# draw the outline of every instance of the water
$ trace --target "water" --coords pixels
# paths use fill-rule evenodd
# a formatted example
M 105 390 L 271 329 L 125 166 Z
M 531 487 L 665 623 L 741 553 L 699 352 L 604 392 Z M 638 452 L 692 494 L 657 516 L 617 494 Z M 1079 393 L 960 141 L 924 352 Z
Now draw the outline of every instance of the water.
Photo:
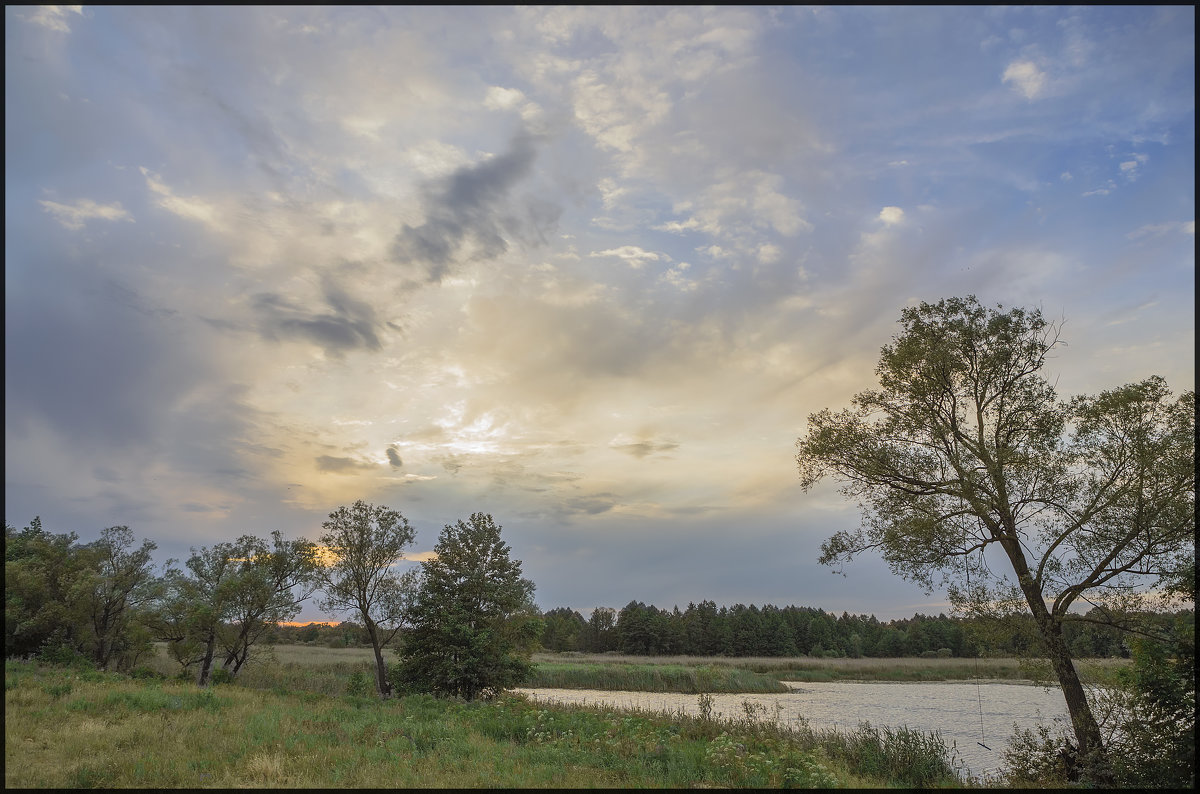
M 970 775 L 985 776 L 996 774 L 1003 762 L 1001 755 L 1015 724 L 1024 729 L 1046 724 L 1054 731 L 1070 726 L 1065 701 L 1060 689 L 1009 683 L 783 682 L 793 689 L 787 694 L 712 694 L 714 717 L 745 718 L 744 701 L 763 705 L 766 719 L 777 719 L 786 726 L 801 717 L 812 727 L 854 730 L 864 721 L 878 727 L 906 727 L 923 732 L 939 731 L 947 746 L 953 748 L 956 765 L 961 764 Z M 633 709 L 698 715 L 699 696 L 674 693 L 533 688 L 515 690 L 547 702 L 598 705 L 616 709 Z

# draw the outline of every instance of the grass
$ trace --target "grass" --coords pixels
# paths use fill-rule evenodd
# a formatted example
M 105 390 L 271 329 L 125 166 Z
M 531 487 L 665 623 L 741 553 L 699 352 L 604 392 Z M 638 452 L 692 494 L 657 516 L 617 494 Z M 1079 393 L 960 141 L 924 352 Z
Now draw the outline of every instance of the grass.
M 672 692 L 695 694 L 700 693 L 769 693 L 790 691 L 777 678 L 734 667 L 719 667 L 714 665 L 601 663 L 538 661 L 532 678 L 525 686 L 534 687 L 587 689 L 619 691 Z
M 533 656 L 539 666 L 569 663 L 577 665 L 606 665 L 618 668 L 624 665 L 642 666 L 656 665 L 736 669 L 759 674 L 781 681 L 892 681 L 903 682 L 973 680 L 1031 681 L 1045 676 L 1048 671 L 1040 669 L 1043 665 L 1031 664 L 1015 658 L 964 659 L 960 658 L 843 658 L 839 659 L 800 657 L 701 657 L 667 656 L 648 657 L 614 654 L 540 653 Z M 1085 683 L 1102 683 L 1111 679 L 1113 671 L 1128 665 L 1130 661 L 1119 659 L 1086 659 L 1077 661 L 1078 670 Z
M 11 661 L 6 664 L 5 721 L 5 787 L 101 788 L 365 787 L 559 788 L 592 787 L 652 788 L 721 787 L 959 787 L 939 739 L 905 731 L 877 731 L 865 725 L 853 734 L 781 728 L 748 712 L 743 720 L 719 721 L 692 716 L 610 711 L 597 707 L 549 707 L 514 696 L 471 704 L 416 695 L 389 701 L 223 685 L 200 691 L 186 682 L 132 679 L 116 674 L 76 671 Z

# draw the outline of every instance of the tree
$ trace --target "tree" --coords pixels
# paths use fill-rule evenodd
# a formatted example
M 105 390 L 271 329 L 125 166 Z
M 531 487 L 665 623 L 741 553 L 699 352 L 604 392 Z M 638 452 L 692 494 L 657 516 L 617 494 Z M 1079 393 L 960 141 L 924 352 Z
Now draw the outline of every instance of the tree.
M 877 371 L 881 388 L 854 396 L 851 408 L 834 413 L 826 409 L 810 416 L 808 435 L 797 442 L 800 479 L 806 492 L 827 474 L 843 482 L 843 493 L 859 502 L 864 516 L 859 530 L 837 533 L 823 544 L 821 562 L 838 566 L 866 551 L 879 550 L 893 571 L 931 590 L 940 580 L 958 610 L 971 614 L 1024 611 L 1033 618 L 1041 648 L 1063 688 L 1082 765 L 1101 774 L 1105 767 L 1101 734 L 1063 637 L 1063 623 L 1080 618 L 1071 608 L 1093 603 L 1119 625 L 1135 604 L 1130 600 L 1194 557 L 1194 391 L 1172 400 L 1164 380 L 1156 377 L 1064 403 L 1041 373 L 1049 352 L 1059 344 L 1058 331 L 1039 311 L 986 309 L 972 296 L 904 309 L 901 333 L 882 349 Z
M 148 639 L 143 633 L 141 643 L 134 640 L 135 613 L 154 596 L 154 581 L 151 556 L 157 545 L 145 539 L 139 548 L 133 548 L 134 534 L 127 526 L 115 526 L 101 530 L 101 540 L 82 548 L 82 553 L 88 555 L 94 572 L 93 585 L 85 597 L 90 629 L 89 645 L 93 660 L 99 668 L 106 669 L 115 661 L 132 664 L 138 653 L 146 650 L 135 645 L 150 646 Z M 126 652 L 133 652 L 127 659 Z
M 260 541 L 252 536 L 243 536 L 236 542 L 215 543 L 211 548 L 191 549 L 192 554 L 185 563 L 186 573 L 174 567 L 175 560 L 169 560 L 162 581 L 162 597 L 154 623 L 156 636 L 168 642 L 168 652 L 186 669 L 198 663 L 197 684 L 202 687 L 208 686 L 220 638 L 241 581 L 244 568 Z
M 259 538 L 244 538 L 246 545 L 238 552 L 243 555 L 237 586 L 231 591 L 226 608 L 221 635 L 221 645 L 226 654 L 222 667 L 234 677 L 249 657 L 251 648 L 269 628 L 296 615 L 302 602 L 313 594 L 318 568 L 315 545 L 303 538 L 289 542 L 277 531 L 273 531 L 271 548 Z
M 319 606 L 327 612 L 353 611 L 360 617 L 373 649 L 376 663 L 376 684 L 379 697 L 388 698 L 392 692 L 382 650 L 392 640 L 403 625 L 407 598 L 412 586 L 412 577 L 394 570 L 405 558 L 405 552 L 415 540 L 415 531 L 403 515 L 384 506 L 377 506 L 358 500 L 350 507 L 340 506 L 323 524 L 324 531 L 319 540 L 331 559 L 318 572 L 320 586 L 325 595 Z
M 5 525 L 6 655 L 25 655 L 64 648 L 70 653 L 85 656 L 100 668 L 127 667 L 150 648 L 150 638 L 141 622 L 143 606 L 151 599 L 155 585 L 150 564 L 155 544 L 147 540 L 135 549 L 133 533 L 125 526 L 104 528 L 97 542 L 79 545 L 75 533 L 56 535 L 43 529 L 40 518 L 36 518 L 21 532 Z
M 75 533 L 54 534 L 43 528 L 40 517 L 35 517 L 29 526 L 20 531 L 6 523 L 5 530 L 5 656 L 26 656 L 36 654 L 51 645 L 64 644 L 75 650 L 80 646 L 86 624 L 82 596 L 87 590 L 92 575 L 78 553 Z
M 567 607 L 559 607 L 545 612 L 542 617 L 544 625 L 540 641 L 541 646 L 548 651 L 577 651 L 580 646 L 580 636 L 586 628 L 586 622 L 580 613 Z
M 421 576 L 409 610 L 409 630 L 404 633 L 397 678 L 406 689 L 471 700 L 524 682 L 531 670 L 529 657 L 543 629 L 532 599 L 535 584 L 521 576 L 521 561 L 510 559 L 508 545 L 500 539 L 501 528 L 489 514 L 473 513 L 468 521 L 445 526 L 435 548 L 436 558 L 421 563 Z

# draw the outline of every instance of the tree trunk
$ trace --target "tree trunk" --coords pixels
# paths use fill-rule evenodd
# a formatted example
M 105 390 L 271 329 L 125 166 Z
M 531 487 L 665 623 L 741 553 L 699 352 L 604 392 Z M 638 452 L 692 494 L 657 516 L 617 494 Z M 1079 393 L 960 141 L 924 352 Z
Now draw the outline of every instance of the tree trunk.
M 1106 759 L 1101 732 L 1093 713 L 1063 637 L 1060 621 L 1049 612 L 1042 593 L 1030 574 L 1023 555 L 1018 548 L 1015 553 L 1006 542 L 1005 547 L 1040 635 L 1044 643 L 1046 652 L 1065 698 L 1076 741 L 1076 759 L 1089 777 L 1097 775 L 1103 777 Z
M 215 631 L 209 633 L 205 648 L 205 654 L 201 661 L 201 664 L 197 682 L 199 687 L 207 687 L 209 683 L 211 669 L 215 653 L 216 637 Z
M 371 643 L 375 658 L 376 670 L 377 693 L 381 699 L 388 699 L 391 694 L 391 686 L 387 678 L 387 670 L 382 654 L 377 627 L 368 617 L 364 615 L 364 622 Z

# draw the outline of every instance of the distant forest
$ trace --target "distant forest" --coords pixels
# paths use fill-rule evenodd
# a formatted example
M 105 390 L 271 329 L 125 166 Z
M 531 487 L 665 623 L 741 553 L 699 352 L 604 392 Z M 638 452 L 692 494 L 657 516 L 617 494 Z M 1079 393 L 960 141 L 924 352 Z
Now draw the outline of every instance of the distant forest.
M 917 614 L 912 618 L 883 622 L 872 616 L 828 613 L 818 608 L 776 605 L 719 607 L 711 600 L 667 610 L 633 600 L 621 610 L 597 607 L 587 620 L 577 611 L 562 606 L 543 613 L 542 649 L 549 651 L 617 652 L 631 655 L 873 657 L 940 657 L 1015 656 L 1029 654 L 1036 645 L 1036 632 L 1028 615 L 997 620 L 965 619 Z M 1064 625 L 1066 639 L 1074 658 L 1128 657 L 1127 636 L 1114 628 L 1091 622 L 1083 615 Z M 362 627 L 350 621 L 337 624 L 278 625 L 263 639 L 276 643 L 308 643 L 337 647 L 351 647 L 369 644 Z M 1148 613 L 1142 617 L 1148 627 L 1173 621 L 1169 613 Z

